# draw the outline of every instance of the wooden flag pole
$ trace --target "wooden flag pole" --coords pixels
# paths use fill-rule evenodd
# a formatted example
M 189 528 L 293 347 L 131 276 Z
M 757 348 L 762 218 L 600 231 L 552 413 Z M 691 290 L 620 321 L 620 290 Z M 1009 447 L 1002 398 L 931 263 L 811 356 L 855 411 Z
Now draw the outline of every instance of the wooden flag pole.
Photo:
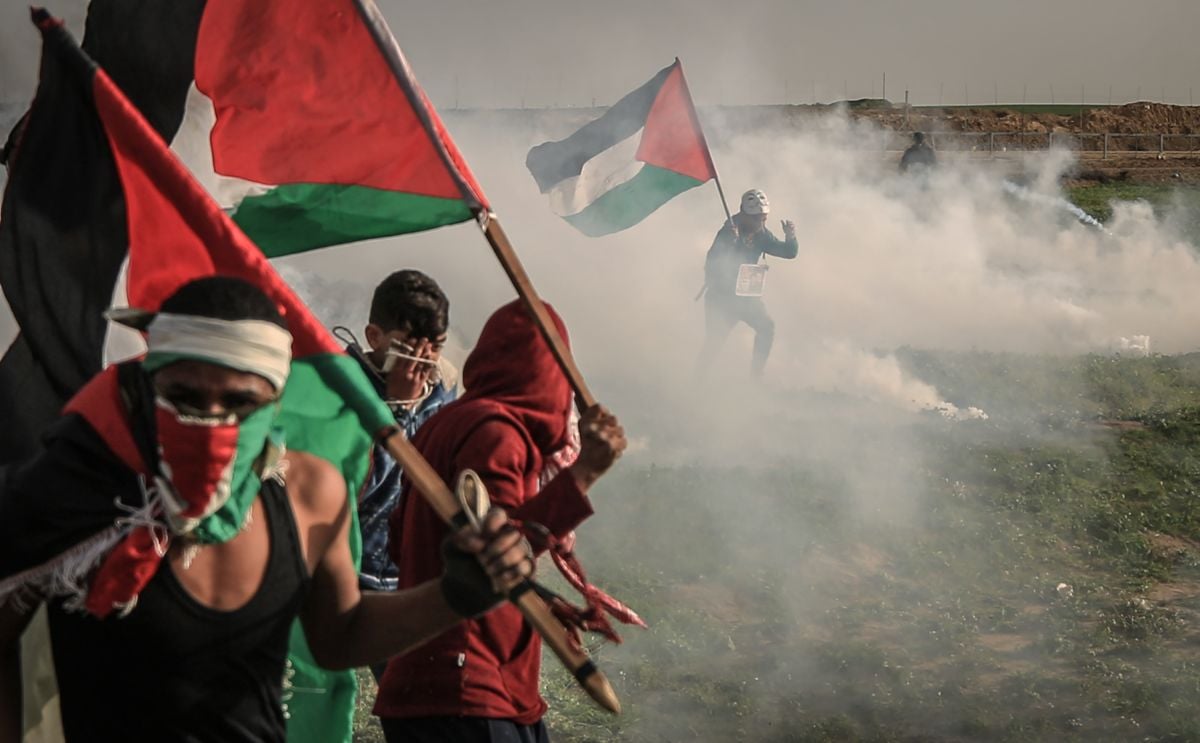
M 732 223 L 732 218 L 718 172 L 715 166 L 707 139 L 697 113 L 683 72 L 681 60 L 676 56 L 675 63 L 679 68 L 695 126 L 702 144 L 723 209 L 728 221 Z
M 579 400 L 581 411 L 594 406 L 597 401 L 587 385 L 568 346 L 559 333 L 543 302 L 532 283 L 495 214 L 490 212 L 480 217 L 480 224 L 485 236 L 519 296 L 530 313 Z
M 732 217 L 723 190 L 719 176 L 715 175 L 713 179 L 717 189 L 725 213 L 728 221 L 732 224 Z M 714 174 L 715 172 L 715 166 L 714 168 Z
M 425 98 L 405 57 L 373 0 L 354 0 L 355 5 L 413 110 L 468 207 L 476 216 L 488 240 L 568 379 L 584 409 L 595 405 L 596 399 L 587 386 L 572 356 L 494 216 L 460 170 L 460 165 L 451 155 Z M 529 589 L 533 583 L 526 581 L 509 593 L 508 597 L 593 699 L 610 712 L 619 713 L 620 703 L 609 682 L 587 655 L 571 641 L 564 626 L 554 616 L 538 594 Z M 467 520 L 456 497 L 419 452 L 398 432 L 385 437 L 384 445 L 434 509 L 453 528 L 460 528 Z
M 518 607 L 522 614 L 591 697 L 603 708 L 615 714 L 620 714 L 620 702 L 610 683 L 583 649 L 577 646 L 568 635 L 568 630 L 554 616 L 545 602 L 532 588 L 532 583 L 526 580 L 508 593 L 509 600 Z M 387 450 L 403 468 L 405 474 L 444 521 L 453 528 L 459 528 L 468 523 L 456 496 L 428 462 L 404 436 L 402 432 L 395 430 L 382 441 Z

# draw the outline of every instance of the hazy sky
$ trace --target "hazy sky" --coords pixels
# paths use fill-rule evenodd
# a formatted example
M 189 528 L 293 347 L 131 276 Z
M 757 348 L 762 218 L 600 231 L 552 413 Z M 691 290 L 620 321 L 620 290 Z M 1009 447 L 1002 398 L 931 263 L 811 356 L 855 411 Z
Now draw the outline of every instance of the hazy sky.
M 1200 67 L 1200 48 L 1194 37 L 1200 25 L 1200 3 L 1195 0 L 845 0 L 741 0 L 732 3 L 707 0 L 437 0 L 379 0 L 391 26 L 437 106 L 475 106 L 527 106 L 607 104 L 644 81 L 676 56 L 681 57 L 699 103 L 807 102 L 881 95 L 886 72 L 888 98 L 902 101 L 907 87 L 916 103 L 983 102 L 1049 101 L 1053 84 L 1056 101 L 1078 102 L 1082 90 L 1089 102 L 1118 101 L 1148 99 L 1200 103 L 1200 84 L 1191 90 Z M 25 1 L 0 0 L 0 102 L 27 99 L 33 89 L 37 48 Z M 78 26 L 83 16 L 84 0 L 49 0 L 50 9 Z

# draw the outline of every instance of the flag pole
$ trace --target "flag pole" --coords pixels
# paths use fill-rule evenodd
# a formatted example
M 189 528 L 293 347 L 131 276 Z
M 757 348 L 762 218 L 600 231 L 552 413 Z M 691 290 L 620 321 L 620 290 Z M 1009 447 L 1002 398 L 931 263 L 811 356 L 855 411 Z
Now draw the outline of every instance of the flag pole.
M 691 112 L 700 140 L 703 145 L 706 158 L 713 174 L 713 178 L 723 209 L 728 221 L 732 223 L 732 218 L 717 169 L 713 160 L 704 130 L 699 120 L 686 78 L 680 58 L 676 57 L 675 64 L 679 69 L 681 79 L 688 103 L 690 104 Z
M 409 65 L 373 0 L 355 0 L 356 7 L 433 145 L 457 186 L 466 205 L 476 217 L 484 233 L 583 406 L 590 407 L 596 402 L 566 344 L 557 331 L 542 300 L 538 296 L 506 236 L 471 184 L 466 181 L 450 154 L 432 118 Z M 507 595 L 589 695 L 603 708 L 615 714 L 620 713 L 620 703 L 609 681 L 588 656 L 567 634 L 567 629 L 557 620 L 544 600 L 534 591 L 528 589 L 533 584 L 527 580 Z M 457 499 L 434 469 L 403 435 L 392 432 L 384 437 L 385 448 L 401 465 L 418 490 L 449 526 L 461 528 L 466 521 Z
M 459 190 L 464 202 L 476 217 L 484 234 L 513 285 L 535 322 L 584 409 L 596 405 L 596 399 L 588 387 L 567 345 L 561 337 L 505 234 L 472 185 L 463 176 L 458 165 L 450 155 L 441 136 L 431 117 L 412 70 L 373 0 L 356 0 L 355 4 L 406 97 Z
M 713 170 L 714 174 L 714 181 L 725 213 L 728 221 L 732 223 L 732 217 L 724 194 L 719 175 L 716 175 L 715 165 Z
M 480 226 L 484 235 L 526 308 L 530 313 L 579 400 L 581 409 L 586 409 L 596 404 L 596 399 L 587 384 L 569 348 L 557 329 L 543 301 L 540 297 L 495 214 L 489 211 L 480 217 Z

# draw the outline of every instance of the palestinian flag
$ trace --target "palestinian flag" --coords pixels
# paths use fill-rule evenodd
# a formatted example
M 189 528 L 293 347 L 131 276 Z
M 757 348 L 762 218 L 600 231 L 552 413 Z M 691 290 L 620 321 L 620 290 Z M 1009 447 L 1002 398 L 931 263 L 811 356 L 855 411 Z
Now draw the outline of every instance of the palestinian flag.
M 561 141 L 543 143 L 531 149 L 525 161 L 541 192 L 549 195 L 552 210 L 588 236 L 601 236 L 631 227 L 678 194 L 717 176 L 678 58 L 674 64 L 660 71 L 654 78 L 616 103 L 602 116 Z
M 172 146 L 264 253 L 273 257 L 352 241 L 424 230 L 472 219 L 488 208 L 486 200 L 371 0 L 257 0 L 208 0 L 196 41 L 195 87 L 190 91 L 183 125 Z
M 98 271 L 97 256 L 118 263 L 128 246 L 127 291 L 130 305 L 152 310 L 180 285 L 199 277 L 223 273 L 255 282 L 279 304 L 293 336 L 293 366 L 283 397 L 280 419 L 289 445 L 329 460 L 344 473 L 350 493 L 357 491 L 366 474 L 373 436 L 395 422 L 361 371 L 275 272 L 262 254 L 171 152 L 155 130 L 102 70 L 83 54 L 60 24 L 39 11 L 36 17 L 45 39 L 40 87 L 13 156 L 0 231 L 0 251 L 6 295 L 14 285 L 23 301 L 13 303 L 23 331 L 29 318 L 62 302 L 71 308 L 48 336 L 40 331 L 31 338 L 83 366 L 100 363 L 97 337 L 78 330 L 101 314 L 113 293 L 112 282 L 116 268 Z M 289 676 L 294 689 L 290 704 L 292 740 L 335 741 L 350 740 L 356 682 L 353 672 L 327 673 L 316 667 L 296 628 Z M 61 357 L 48 352 L 39 362 L 51 368 Z M 64 269 L 54 284 L 55 269 Z

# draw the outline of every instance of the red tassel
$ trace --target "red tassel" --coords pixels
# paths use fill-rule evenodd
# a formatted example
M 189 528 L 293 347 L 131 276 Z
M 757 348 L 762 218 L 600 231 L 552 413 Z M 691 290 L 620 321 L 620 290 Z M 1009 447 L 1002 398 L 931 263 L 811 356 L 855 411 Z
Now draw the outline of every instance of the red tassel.
M 157 542 L 152 530 L 144 525 L 133 528 L 128 536 L 116 545 L 106 556 L 91 582 L 85 605 L 88 612 L 99 618 L 105 618 L 115 609 L 128 606 L 152 579 L 162 560 L 158 547 L 165 551 L 167 546 L 165 533 L 159 535 Z
M 583 630 L 600 634 L 613 643 L 620 644 L 622 640 L 609 621 L 608 615 L 623 623 L 646 628 L 646 623 L 630 608 L 587 581 L 586 573 L 572 550 L 575 541 L 573 533 L 560 540 L 541 524 L 511 520 L 537 549 L 548 549 L 557 568 L 570 585 L 583 596 L 585 607 L 577 607 L 555 594 L 550 601 L 550 609 L 564 626 L 572 630 L 572 639 L 579 645 L 578 631 Z

